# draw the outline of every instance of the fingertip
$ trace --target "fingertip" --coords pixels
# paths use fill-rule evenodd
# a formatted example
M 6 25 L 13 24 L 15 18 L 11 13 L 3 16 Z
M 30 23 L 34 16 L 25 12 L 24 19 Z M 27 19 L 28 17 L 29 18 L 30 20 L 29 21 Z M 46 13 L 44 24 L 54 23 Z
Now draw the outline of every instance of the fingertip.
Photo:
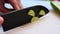
M 3 17 L 0 17 L 0 25 L 2 25 L 4 20 Z

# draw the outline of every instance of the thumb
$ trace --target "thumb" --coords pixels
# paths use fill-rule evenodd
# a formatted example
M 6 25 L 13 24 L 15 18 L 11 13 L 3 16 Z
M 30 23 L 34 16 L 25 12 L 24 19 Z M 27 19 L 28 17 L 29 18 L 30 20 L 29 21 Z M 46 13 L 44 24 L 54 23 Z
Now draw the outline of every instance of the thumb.
M 0 15 L 0 24 L 1 26 L 4 20 Z

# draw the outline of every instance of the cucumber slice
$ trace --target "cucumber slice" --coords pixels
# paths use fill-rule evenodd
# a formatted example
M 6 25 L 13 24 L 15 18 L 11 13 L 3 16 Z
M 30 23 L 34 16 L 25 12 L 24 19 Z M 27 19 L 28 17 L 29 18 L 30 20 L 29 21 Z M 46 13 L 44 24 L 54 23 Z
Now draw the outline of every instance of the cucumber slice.
M 37 17 L 33 17 L 31 20 L 31 22 L 33 22 L 39 20 L 39 18 Z
M 45 11 L 44 10 L 40 10 L 39 15 L 45 15 Z
M 51 5 L 53 8 L 55 10 L 60 13 L 60 4 L 57 3 L 53 1 L 52 0 Z
M 35 16 L 35 12 L 32 10 L 30 10 L 28 14 L 28 15 L 33 16 Z

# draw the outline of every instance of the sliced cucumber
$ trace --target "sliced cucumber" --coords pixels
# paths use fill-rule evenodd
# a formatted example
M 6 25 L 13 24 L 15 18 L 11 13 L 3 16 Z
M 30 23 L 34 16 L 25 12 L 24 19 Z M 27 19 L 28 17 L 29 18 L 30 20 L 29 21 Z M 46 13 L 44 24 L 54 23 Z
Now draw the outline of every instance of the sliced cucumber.
M 35 12 L 32 10 L 31 9 L 28 13 L 28 15 L 33 16 L 35 16 Z
M 31 22 L 37 21 L 39 18 L 37 17 L 33 17 L 31 20 Z
M 45 15 L 45 11 L 44 10 L 40 10 L 39 15 Z
M 51 5 L 53 8 L 55 10 L 60 13 L 60 4 L 57 3 L 53 1 L 52 0 Z

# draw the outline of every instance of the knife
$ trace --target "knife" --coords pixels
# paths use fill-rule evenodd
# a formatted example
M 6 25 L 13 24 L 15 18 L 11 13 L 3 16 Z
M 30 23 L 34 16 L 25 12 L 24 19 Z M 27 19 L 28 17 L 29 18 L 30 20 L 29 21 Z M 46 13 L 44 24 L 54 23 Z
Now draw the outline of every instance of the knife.
M 2 15 L 1 15 L 4 19 L 4 24 L 3 22 L 2 26 L 4 32 L 15 28 L 21 26 L 25 24 L 30 23 L 37 20 L 38 19 L 43 16 L 49 13 L 49 11 L 46 7 L 39 5 L 35 6 L 34 6 L 20 10 L 14 11 L 7 13 L 6 13 Z

